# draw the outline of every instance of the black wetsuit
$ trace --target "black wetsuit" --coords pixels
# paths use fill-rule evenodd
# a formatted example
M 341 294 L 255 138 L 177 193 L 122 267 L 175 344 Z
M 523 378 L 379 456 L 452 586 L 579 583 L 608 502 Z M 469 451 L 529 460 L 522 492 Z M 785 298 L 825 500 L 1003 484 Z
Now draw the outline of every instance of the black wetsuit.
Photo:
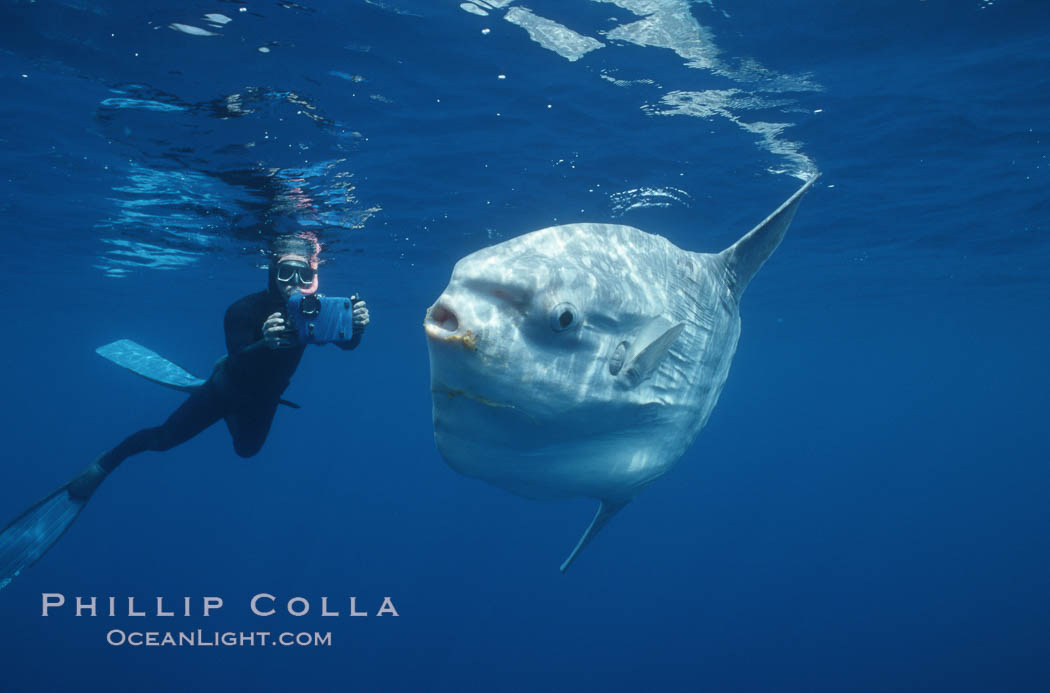
M 218 362 L 208 380 L 159 426 L 137 431 L 101 457 L 97 462 L 109 473 L 126 458 L 144 451 L 165 451 L 190 439 L 223 418 L 233 438 L 234 451 L 241 457 L 251 457 L 260 450 L 268 434 L 281 395 L 287 387 L 302 357 L 305 347 L 299 346 L 270 349 L 263 340 L 262 325 L 273 312 L 284 312 L 285 302 L 278 292 L 267 290 L 244 297 L 230 306 L 225 313 L 224 328 L 228 355 Z M 354 349 L 360 340 L 359 332 L 351 342 L 338 345 L 345 349 Z

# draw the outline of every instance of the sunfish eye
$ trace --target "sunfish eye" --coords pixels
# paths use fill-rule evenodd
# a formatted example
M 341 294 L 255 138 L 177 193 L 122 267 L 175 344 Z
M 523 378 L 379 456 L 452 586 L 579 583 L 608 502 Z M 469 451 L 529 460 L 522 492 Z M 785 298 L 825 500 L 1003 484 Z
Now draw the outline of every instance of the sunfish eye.
M 573 327 L 579 322 L 578 317 L 578 311 L 576 307 L 570 303 L 560 303 L 551 311 L 550 322 L 552 330 L 556 332 L 561 332 L 569 329 Z

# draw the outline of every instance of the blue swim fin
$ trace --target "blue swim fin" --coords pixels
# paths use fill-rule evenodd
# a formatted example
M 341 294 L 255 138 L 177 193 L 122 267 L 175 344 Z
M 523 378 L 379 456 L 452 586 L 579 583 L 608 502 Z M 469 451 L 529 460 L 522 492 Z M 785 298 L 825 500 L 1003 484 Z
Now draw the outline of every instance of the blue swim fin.
M 116 364 L 131 371 L 152 382 L 184 392 L 192 392 L 198 389 L 204 384 L 205 380 L 193 375 L 176 364 L 162 357 L 155 352 L 131 340 L 122 339 L 97 348 L 95 352 Z M 297 409 L 299 405 L 281 398 L 278 403 Z
M 69 482 L 31 506 L 0 531 L 0 591 L 24 570 L 37 562 L 61 537 L 78 516 L 94 492 L 108 474 L 96 460 L 87 466 Z
M 65 532 L 77 517 L 87 502 L 87 498 L 73 498 L 67 489 L 67 485 L 63 487 L 36 503 L 7 525 L 0 533 L 0 590 L 6 586 L 25 569 L 37 562 Z
M 97 354 L 151 381 L 180 391 L 191 392 L 203 385 L 205 381 L 195 376 L 149 349 L 131 340 L 121 339 L 95 349 Z

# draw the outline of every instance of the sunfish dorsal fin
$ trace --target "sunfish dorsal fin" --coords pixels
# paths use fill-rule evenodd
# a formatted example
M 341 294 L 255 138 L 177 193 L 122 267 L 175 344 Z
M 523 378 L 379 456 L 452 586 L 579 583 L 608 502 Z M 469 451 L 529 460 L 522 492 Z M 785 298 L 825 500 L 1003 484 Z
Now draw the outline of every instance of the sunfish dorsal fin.
M 752 278 L 780 243 L 794 216 L 801 198 L 819 177 L 819 173 L 811 177 L 807 182 L 761 223 L 731 246 L 720 253 L 729 271 L 732 293 L 739 299 Z
M 672 324 L 666 318 L 658 318 L 641 331 L 636 340 L 636 347 L 623 370 L 624 375 L 627 379 L 631 387 L 636 386 L 650 376 L 660 364 L 670 348 L 684 328 L 685 323 Z
M 559 568 L 563 574 L 580 552 L 612 517 L 624 507 L 630 501 L 617 501 L 601 500 L 597 513 L 571 553 Z

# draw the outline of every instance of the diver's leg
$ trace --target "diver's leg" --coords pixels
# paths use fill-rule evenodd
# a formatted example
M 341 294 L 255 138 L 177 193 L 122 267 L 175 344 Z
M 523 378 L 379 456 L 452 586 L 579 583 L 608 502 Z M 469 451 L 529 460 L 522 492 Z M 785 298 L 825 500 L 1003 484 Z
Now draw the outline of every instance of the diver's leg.
M 249 458 L 258 453 L 267 438 L 278 403 L 274 401 L 259 403 L 240 403 L 225 415 L 225 421 L 233 439 L 234 449 L 237 455 L 243 458 Z
M 57 541 L 73 522 L 106 476 L 128 456 L 147 450 L 165 450 L 187 440 L 217 421 L 223 414 L 222 400 L 212 388 L 206 385 L 191 396 L 160 426 L 137 432 L 90 464 L 68 483 L 31 506 L 0 531 L 0 590 L 25 569 L 37 561 Z
M 213 386 L 209 382 L 196 391 L 159 426 L 143 429 L 128 437 L 115 447 L 100 456 L 77 475 L 68 486 L 69 493 L 76 498 L 88 498 L 109 473 L 115 469 L 127 458 L 145 451 L 165 451 L 192 438 L 219 420 L 223 415 L 223 401 Z
M 194 437 L 223 417 L 223 401 L 213 389 L 206 385 L 194 393 L 159 426 L 143 429 L 131 435 L 99 459 L 100 465 L 108 472 L 113 470 L 126 458 L 144 451 L 166 451 Z

